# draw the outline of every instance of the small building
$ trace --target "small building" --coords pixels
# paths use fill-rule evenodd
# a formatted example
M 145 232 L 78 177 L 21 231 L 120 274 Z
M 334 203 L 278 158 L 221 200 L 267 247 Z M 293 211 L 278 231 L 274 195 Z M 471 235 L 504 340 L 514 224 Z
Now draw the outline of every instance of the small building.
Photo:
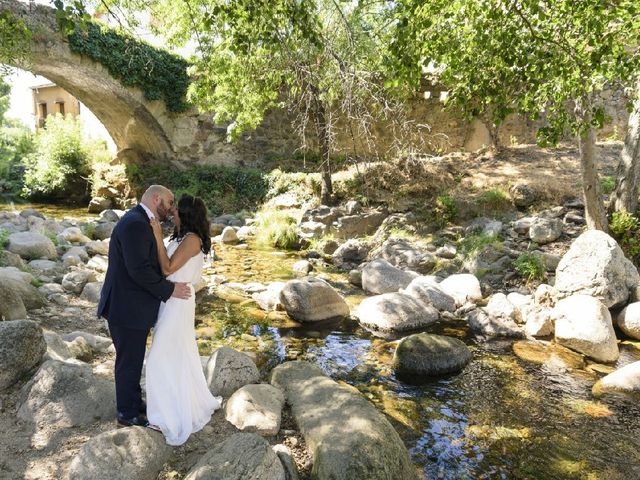
M 66 115 L 70 114 L 76 116 L 80 115 L 80 103 L 75 97 L 59 86 L 52 83 L 46 83 L 31 87 L 33 102 L 33 110 L 35 118 L 35 129 L 43 128 L 48 115 L 57 114 Z

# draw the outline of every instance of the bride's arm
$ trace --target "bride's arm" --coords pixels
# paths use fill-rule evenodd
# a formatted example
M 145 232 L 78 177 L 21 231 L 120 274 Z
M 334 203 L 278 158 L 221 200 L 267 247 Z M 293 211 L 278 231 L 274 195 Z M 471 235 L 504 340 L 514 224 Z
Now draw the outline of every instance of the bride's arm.
M 182 267 L 188 260 L 199 252 L 201 247 L 201 243 L 200 238 L 196 235 L 186 235 L 184 239 L 171 257 L 168 256 L 163 240 L 162 233 L 162 229 L 160 224 L 157 220 L 153 219 L 151 223 L 156 240 L 159 261 L 163 275 L 167 276 L 173 273 Z

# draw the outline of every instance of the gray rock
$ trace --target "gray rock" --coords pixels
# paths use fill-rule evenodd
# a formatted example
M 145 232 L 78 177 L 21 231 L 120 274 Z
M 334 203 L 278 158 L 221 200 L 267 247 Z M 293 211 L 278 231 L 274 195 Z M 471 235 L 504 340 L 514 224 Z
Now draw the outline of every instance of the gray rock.
M 93 350 L 91 346 L 85 338 L 78 336 L 74 340 L 67 342 L 67 346 L 70 352 L 72 357 L 85 362 L 90 362 L 93 358 Z
M 94 231 L 94 235 L 93 235 L 96 240 L 104 240 L 110 238 L 113 231 L 117 223 L 112 221 L 110 222 L 106 222 L 98 223 L 95 227 Z
M 484 309 L 475 309 L 467 314 L 467 320 L 472 331 L 481 336 L 486 337 L 497 337 L 520 338 L 524 336 L 522 329 L 511 319 L 500 317 L 492 317 L 486 313 Z
M 631 290 L 640 284 L 640 276 L 635 266 L 628 260 L 615 240 L 605 233 L 598 230 L 589 230 L 576 239 L 560 262 L 556 271 L 555 289 L 560 299 L 576 294 L 582 294 L 592 296 L 599 299 L 609 308 L 624 305 L 627 301 Z
M 255 300 L 260 308 L 266 311 L 272 311 L 285 310 L 280 300 L 280 294 L 285 285 L 285 282 L 273 282 L 267 286 L 266 290 L 252 294 L 252 299 Z
M 87 267 L 97 271 L 98 272 L 106 272 L 108 267 L 108 257 L 100 255 L 96 255 L 90 259 L 87 263 Z
M 259 379 L 259 372 L 255 364 L 248 356 L 229 347 L 220 347 L 213 352 L 208 361 L 205 370 L 205 374 L 209 388 L 214 396 L 222 396 L 226 398 L 230 397 L 234 392 L 243 386 L 248 384 L 257 383 Z
M 348 306 L 343 297 L 326 282 L 318 278 L 310 277 L 305 277 L 300 279 L 292 280 L 286 283 L 280 294 L 280 301 L 288 315 L 295 320 L 303 322 L 310 322 L 348 316 L 350 312 Z
M 87 283 L 92 282 L 96 280 L 95 272 L 87 270 L 76 270 L 66 274 L 62 280 L 62 286 L 66 291 L 78 294 L 82 294 L 81 293 Z
M 65 335 L 61 338 L 68 342 L 72 342 L 79 337 L 83 338 L 93 350 L 103 353 L 109 351 L 113 343 L 110 338 L 98 335 L 94 335 L 90 333 L 81 331 L 75 331 Z
M 284 468 L 277 455 L 263 438 L 255 434 L 249 433 L 236 433 L 223 442 L 216 445 L 202 456 L 198 462 L 191 469 L 184 478 L 184 480 L 280 480 L 286 480 Z
M 41 259 L 39 258 L 53 259 L 57 258 L 57 252 L 54 244 L 49 238 L 39 233 L 31 232 L 19 232 L 10 235 L 8 244 L 6 248 L 7 250 L 20 256 L 25 259 Z
M 538 337 L 542 337 L 554 334 L 554 324 L 551 310 L 543 306 L 535 304 L 530 304 L 521 308 L 521 314 L 525 322 L 525 333 L 529 336 Z
M 475 302 L 482 299 L 482 294 L 479 281 L 473 274 L 455 274 L 448 277 L 439 283 L 440 288 L 446 293 L 455 299 L 457 306 L 461 306 L 468 302 Z
M 515 183 L 509 190 L 513 204 L 519 208 L 526 208 L 534 204 L 538 197 L 538 192 L 532 187 L 526 184 L 522 183 Z
M 313 270 L 313 265 L 307 260 L 300 260 L 296 262 L 295 262 L 292 267 L 293 272 L 297 274 L 306 275 Z
M 49 297 L 54 294 L 63 294 L 64 290 L 60 284 L 56 283 L 49 283 L 39 286 L 38 291 L 44 295 L 44 296 Z
M 242 431 L 255 433 L 265 436 L 273 436 L 279 432 L 284 401 L 284 396 L 280 390 L 267 384 L 244 385 L 230 396 L 225 406 L 226 420 Z
M 610 314 L 606 306 L 596 298 L 585 295 L 574 295 L 558 302 L 553 311 L 553 316 L 555 320 L 555 338 L 557 343 L 584 354 L 600 362 L 613 362 L 619 358 L 619 352 Z
M 532 222 L 529 231 L 529 238 L 534 242 L 541 244 L 545 244 L 550 243 L 558 239 L 562 234 L 563 222 L 556 218 L 545 218 L 539 217 Z
M 230 226 L 226 226 L 223 230 L 221 234 L 221 242 L 227 244 L 232 244 L 236 243 L 240 240 L 239 239 L 234 228 Z
M 387 480 L 392 479 L 413 480 L 417 479 L 416 469 L 399 435 L 384 416 L 364 397 L 328 378 L 315 366 L 306 362 L 287 362 L 276 367 L 272 372 L 271 383 L 283 391 L 298 426 L 313 457 L 312 478 L 325 479 L 350 479 Z
M 379 257 L 387 261 L 392 265 L 402 269 L 409 269 L 421 273 L 427 273 L 431 271 L 436 263 L 436 257 L 431 253 L 425 249 L 412 244 L 409 241 L 392 237 L 388 239 L 379 247 L 370 252 L 369 258 L 375 259 Z
M 90 202 L 88 206 L 88 213 L 99 213 L 105 210 L 110 209 L 113 205 L 112 200 L 104 197 L 93 197 Z
M 26 398 L 19 407 L 18 416 L 22 420 L 64 428 L 89 424 L 97 420 L 114 419 L 116 415 L 115 398 L 115 388 L 112 380 L 108 380 L 94 376 L 89 365 L 77 365 L 48 359 L 40 368 L 36 374 L 23 390 Z
M 44 220 L 47 218 L 41 212 L 35 209 L 31 208 L 28 208 L 23 210 L 19 213 L 20 217 L 27 218 L 33 216 Z
M 396 374 L 405 377 L 427 377 L 445 375 L 459 372 L 472 360 L 472 354 L 468 347 L 460 340 L 450 337 L 425 333 L 419 333 L 403 338 L 396 348 L 393 359 L 393 367 Z
M 89 256 L 85 247 L 77 246 L 72 246 L 63 254 L 62 259 L 64 261 L 70 257 L 76 259 L 74 265 L 77 265 L 89 261 Z
M 69 480 L 155 480 L 171 453 L 171 448 L 167 446 L 161 433 L 142 427 L 129 427 L 121 429 L 107 431 L 87 441 L 71 463 L 68 476 Z
M 348 275 L 349 281 L 352 284 L 359 287 L 362 287 L 362 273 L 360 270 L 355 269 L 351 270 L 350 270 Z
M 362 206 L 358 201 L 354 200 L 349 200 L 345 205 L 345 210 L 347 215 L 355 215 L 359 214 L 362 210 Z
M 124 212 L 111 209 L 106 209 L 100 212 L 99 220 L 103 222 L 117 223 Z
M 31 269 L 36 272 L 42 275 L 51 275 L 55 276 L 56 274 L 60 273 L 62 269 L 60 264 L 54 261 L 48 260 L 31 260 L 28 264 Z
M 86 244 L 92 240 L 84 234 L 80 228 L 76 227 L 68 227 L 59 234 L 57 235 L 58 241 L 63 242 L 75 243 Z
M 433 306 L 427 305 L 405 293 L 395 292 L 369 297 L 363 300 L 358 307 L 355 314 L 362 325 L 378 330 L 400 332 L 413 330 L 431 325 L 437 321 L 439 317 L 438 311 Z
M 28 320 L 13 320 L 0 322 L 0 391 L 14 384 L 40 363 L 47 348 L 41 327 L 35 322 Z
M 366 264 L 362 270 L 362 286 L 365 291 L 376 294 L 396 292 L 400 289 L 406 288 L 413 279 L 419 276 L 416 272 L 406 271 L 400 269 L 392 265 L 387 261 L 383 259 L 376 259 Z
M 502 230 L 503 226 L 502 222 L 484 217 L 480 217 L 473 220 L 465 229 L 465 233 L 468 235 L 476 233 L 480 233 L 488 235 L 498 236 Z
M 347 270 L 357 267 L 360 264 L 365 261 L 371 248 L 369 244 L 361 240 L 351 239 L 338 247 L 333 254 L 332 257 L 334 265 L 340 268 Z
M 640 339 L 640 302 L 634 302 L 626 306 L 618 315 L 616 319 L 616 322 L 619 328 L 628 336 L 635 339 Z
M 508 300 L 507 296 L 503 293 L 500 292 L 492 295 L 489 299 L 485 309 L 486 313 L 491 317 L 495 319 L 499 319 L 510 320 L 514 322 L 522 322 L 521 314 L 518 308 Z
M 436 251 L 435 253 L 437 257 L 448 259 L 452 259 L 456 257 L 457 251 L 456 247 L 452 245 L 444 245 L 446 246 L 439 247 Z
M 80 297 L 85 300 L 94 303 L 98 303 L 100 299 L 101 289 L 102 291 L 103 282 L 90 282 L 85 285 L 83 289 Z
M 345 239 L 368 235 L 374 233 L 388 215 L 384 212 L 377 212 L 375 211 L 363 214 L 345 216 L 338 218 L 337 222 L 333 224 L 331 230 L 337 238 Z
M 412 280 L 403 292 L 415 298 L 424 304 L 433 306 L 438 311 L 455 312 L 455 299 L 443 291 L 434 277 L 425 276 L 421 276 Z
M 47 345 L 47 350 L 45 356 L 45 360 L 57 360 L 64 361 L 72 357 L 71 353 L 67 344 L 60 335 L 52 331 L 43 330 L 43 334 Z
M 11 291 L 13 296 L 20 298 L 27 311 L 43 307 L 47 303 L 45 297 L 32 284 L 34 280 L 33 276 L 28 273 L 19 271 L 11 266 L 6 268 L 0 268 L 0 281 L 5 287 Z
M 282 444 L 277 444 L 272 447 L 273 451 L 277 454 L 283 466 L 285 473 L 286 480 L 299 480 L 298 471 L 294 460 L 289 448 Z
M 24 304 L 20 296 L 11 286 L 4 283 L 0 283 L 0 321 L 5 320 L 18 320 L 27 318 L 27 312 Z
M 532 223 L 533 223 L 534 219 L 533 217 L 525 217 L 515 221 L 513 224 L 513 227 L 516 232 L 523 235 L 528 233 Z
M 638 397 L 640 394 L 640 361 L 636 361 L 616 370 L 602 378 L 593 386 L 592 391 L 594 395 L 598 397 L 610 393 L 619 393 L 631 395 Z
M 109 250 L 109 241 L 104 241 L 97 240 L 89 242 L 85 245 L 86 250 L 89 255 L 107 255 Z
M 224 214 L 213 219 L 213 223 L 222 224 L 220 225 L 235 227 L 239 227 L 243 226 L 245 222 L 242 219 L 230 214 Z
M 300 223 L 299 227 L 301 235 L 306 238 L 319 238 L 326 234 L 328 226 L 321 222 L 308 221 Z

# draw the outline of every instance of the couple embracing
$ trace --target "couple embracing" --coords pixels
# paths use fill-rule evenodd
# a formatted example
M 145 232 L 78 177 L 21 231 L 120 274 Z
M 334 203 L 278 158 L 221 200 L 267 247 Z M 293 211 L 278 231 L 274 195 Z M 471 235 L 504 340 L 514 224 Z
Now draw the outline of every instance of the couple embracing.
M 120 426 L 148 426 L 161 431 L 170 445 L 182 445 L 195 432 L 203 428 L 209 421 L 213 412 L 221 406 L 221 398 L 210 393 L 204 376 L 196 343 L 194 326 L 195 308 L 194 285 L 200 280 L 205 254 L 210 253 L 211 245 L 206 208 L 202 200 L 188 195 L 183 195 L 175 207 L 173 193 L 163 186 L 153 185 L 145 192 L 139 205 L 126 213 L 113 230 L 109 247 L 109 264 L 98 308 L 98 315 L 106 318 L 116 351 L 115 370 L 117 421 Z M 142 398 L 140 383 L 148 335 L 154 326 L 151 348 L 146 361 L 146 404 Z M 175 228 L 169 244 L 165 247 L 160 223 L 172 215 Z

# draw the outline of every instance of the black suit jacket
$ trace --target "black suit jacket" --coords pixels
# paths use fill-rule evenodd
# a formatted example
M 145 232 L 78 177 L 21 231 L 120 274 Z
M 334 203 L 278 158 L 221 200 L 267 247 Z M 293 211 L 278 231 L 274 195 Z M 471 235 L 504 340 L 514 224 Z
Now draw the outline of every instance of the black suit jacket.
M 145 210 L 139 205 L 123 215 L 113 230 L 109 245 L 108 266 L 99 304 L 97 314 L 105 318 L 112 324 L 134 329 L 147 329 L 152 327 L 157 319 L 160 303 L 169 299 L 174 291 L 174 284 L 163 277 L 158 259 L 156 241 Z

